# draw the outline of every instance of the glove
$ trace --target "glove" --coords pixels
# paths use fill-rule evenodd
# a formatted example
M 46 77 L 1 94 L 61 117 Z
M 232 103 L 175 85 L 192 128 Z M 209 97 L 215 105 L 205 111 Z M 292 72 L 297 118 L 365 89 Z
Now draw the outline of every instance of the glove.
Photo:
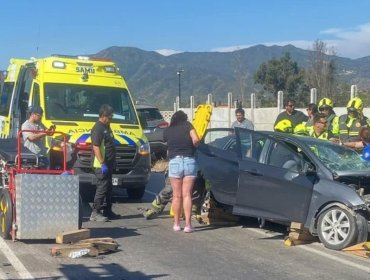
M 104 162 L 101 167 L 101 173 L 104 175 L 108 174 L 108 170 L 109 172 L 108 167 Z

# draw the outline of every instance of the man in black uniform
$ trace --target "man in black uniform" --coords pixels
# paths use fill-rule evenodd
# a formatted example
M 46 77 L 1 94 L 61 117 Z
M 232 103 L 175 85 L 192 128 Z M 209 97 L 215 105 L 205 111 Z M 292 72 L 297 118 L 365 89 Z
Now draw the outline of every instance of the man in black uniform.
M 291 99 L 289 99 L 285 102 L 284 103 L 285 107 L 285 111 L 282 112 L 278 115 L 274 124 L 274 128 L 281 120 L 288 120 L 291 122 L 293 130 L 294 130 L 295 126 L 303 122 L 307 122 L 308 118 L 305 114 L 300 111 L 296 110 L 295 109 L 295 101 Z
M 110 126 L 113 115 L 113 108 L 107 104 L 103 104 L 99 110 L 99 120 L 97 121 L 92 129 L 91 138 L 93 149 L 93 166 L 97 181 L 96 191 L 94 199 L 93 208 L 90 218 L 90 221 L 100 221 L 104 222 L 110 219 L 118 218 L 120 216 L 112 212 L 112 203 L 111 199 L 112 193 L 112 174 L 115 163 L 115 157 L 116 153 L 114 141 L 114 136 Z M 103 207 L 104 203 L 107 206 Z

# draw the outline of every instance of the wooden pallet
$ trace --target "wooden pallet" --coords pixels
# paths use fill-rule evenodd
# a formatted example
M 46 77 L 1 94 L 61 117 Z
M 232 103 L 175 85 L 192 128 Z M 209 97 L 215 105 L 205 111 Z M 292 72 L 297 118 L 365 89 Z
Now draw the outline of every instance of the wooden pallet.
M 311 235 L 308 229 L 304 228 L 304 225 L 301 223 L 292 222 L 290 226 L 290 229 L 289 234 L 284 240 L 284 244 L 287 246 L 292 246 L 297 245 L 308 244 L 314 242 L 315 242 L 319 239 L 316 237 Z
M 110 237 L 98 238 L 90 238 L 90 229 L 82 229 L 76 231 L 64 232 L 58 233 L 56 237 L 56 242 L 58 245 L 53 246 L 51 249 L 51 255 L 57 257 L 67 257 L 76 258 L 84 256 L 96 256 L 107 253 L 117 251 L 119 244 Z
M 229 226 L 236 225 L 239 221 L 239 217 L 234 215 L 228 211 L 221 207 L 218 207 L 215 202 L 211 197 L 210 199 L 204 202 L 202 209 L 202 214 L 200 215 L 195 216 L 195 219 L 200 223 L 205 225 L 224 226 Z

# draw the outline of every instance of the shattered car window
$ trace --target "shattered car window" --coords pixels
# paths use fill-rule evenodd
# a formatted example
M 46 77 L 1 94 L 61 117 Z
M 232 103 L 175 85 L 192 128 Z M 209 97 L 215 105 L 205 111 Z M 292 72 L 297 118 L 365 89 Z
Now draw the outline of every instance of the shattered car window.
M 210 146 L 224 150 L 235 150 L 236 148 L 236 141 L 235 134 L 231 133 L 228 131 L 222 130 L 224 131 L 212 131 L 206 134 L 204 141 L 204 143 L 209 145 Z
M 260 135 L 257 133 L 253 131 L 246 129 L 240 128 L 239 131 L 241 148 L 242 150 L 242 157 L 244 158 L 248 158 L 258 162 L 260 161 L 260 155 L 263 148 L 267 140 L 266 136 L 262 135 Z
M 318 157 L 325 166 L 333 172 L 340 171 L 348 171 L 352 170 L 361 171 L 370 171 L 370 162 L 363 160 L 359 154 L 353 150 L 330 142 L 331 141 L 317 141 L 313 142 L 309 142 L 307 143 L 310 148 Z

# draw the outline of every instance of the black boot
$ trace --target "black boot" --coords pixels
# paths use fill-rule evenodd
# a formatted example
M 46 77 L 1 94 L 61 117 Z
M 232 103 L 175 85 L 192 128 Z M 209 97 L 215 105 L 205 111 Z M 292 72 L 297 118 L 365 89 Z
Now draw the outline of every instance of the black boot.
M 120 219 L 122 216 L 119 214 L 117 214 L 112 211 L 112 209 L 105 209 L 103 212 L 103 216 L 106 217 L 111 220 L 118 219 Z

